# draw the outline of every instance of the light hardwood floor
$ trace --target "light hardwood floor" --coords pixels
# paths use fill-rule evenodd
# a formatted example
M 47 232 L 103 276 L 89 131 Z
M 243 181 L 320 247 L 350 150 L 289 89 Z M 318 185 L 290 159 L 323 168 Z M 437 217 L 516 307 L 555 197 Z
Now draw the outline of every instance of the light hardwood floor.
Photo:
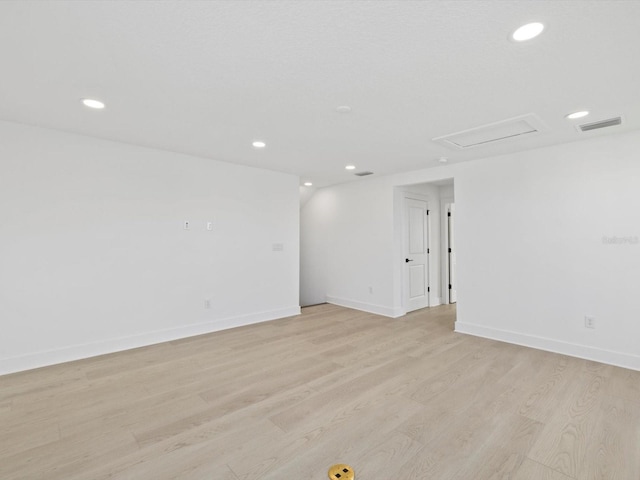
M 569 479 L 640 480 L 640 372 L 454 333 L 455 308 L 445 306 L 422 310 L 394 320 L 330 305 L 304 308 L 304 315 L 71 363 L 0 377 L 0 480 L 198 479 L 229 480 L 272 479 L 325 480 L 331 463 L 348 463 L 356 470 L 356 480 L 462 479 L 565 480 Z

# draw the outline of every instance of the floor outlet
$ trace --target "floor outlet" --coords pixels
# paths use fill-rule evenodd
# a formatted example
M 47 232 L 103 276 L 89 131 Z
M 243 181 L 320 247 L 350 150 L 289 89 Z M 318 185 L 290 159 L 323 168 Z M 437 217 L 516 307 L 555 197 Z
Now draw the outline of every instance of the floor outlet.
M 595 329 L 595 317 L 589 316 L 585 316 L 585 328 Z

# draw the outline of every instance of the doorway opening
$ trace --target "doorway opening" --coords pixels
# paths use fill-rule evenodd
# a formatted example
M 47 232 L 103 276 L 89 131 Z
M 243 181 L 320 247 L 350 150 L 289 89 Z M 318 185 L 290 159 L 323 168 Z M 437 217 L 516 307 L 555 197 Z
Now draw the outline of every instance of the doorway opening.
M 403 186 L 397 188 L 396 226 L 398 234 L 398 272 L 400 279 L 400 300 L 404 314 L 419 309 L 457 302 L 457 293 L 455 245 L 455 207 L 454 180 L 450 178 L 437 181 Z
M 406 193 L 404 197 L 403 247 L 404 257 L 403 273 L 404 283 L 404 305 L 406 312 L 428 307 L 430 303 L 429 295 L 430 291 L 429 260 L 430 255 L 429 240 L 429 208 L 427 199 L 422 195 Z
M 447 281 L 447 287 L 445 291 L 445 302 L 450 304 L 457 303 L 457 287 L 456 264 L 455 231 L 455 203 L 446 203 L 445 206 L 447 216 L 446 219 L 446 228 L 444 231 L 446 250 L 446 269 L 445 273 Z

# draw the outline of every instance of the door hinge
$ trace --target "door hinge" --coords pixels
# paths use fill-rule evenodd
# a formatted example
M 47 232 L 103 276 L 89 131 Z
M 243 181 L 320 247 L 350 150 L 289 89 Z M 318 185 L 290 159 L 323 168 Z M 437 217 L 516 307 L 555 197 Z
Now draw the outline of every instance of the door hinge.
M 430 210 L 427 209 L 426 211 L 426 215 L 429 215 Z
M 429 254 L 430 253 L 430 249 L 428 248 L 427 250 L 427 254 Z
M 448 286 L 449 289 L 452 289 L 452 285 L 450 283 Z
M 452 249 L 450 248 L 448 248 L 448 253 L 452 253 Z
M 429 286 L 427 291 L 430 292 L 430 288 Z
M 451 212 L 448 212 L 447 215 L 449 218 L 451 216 Z

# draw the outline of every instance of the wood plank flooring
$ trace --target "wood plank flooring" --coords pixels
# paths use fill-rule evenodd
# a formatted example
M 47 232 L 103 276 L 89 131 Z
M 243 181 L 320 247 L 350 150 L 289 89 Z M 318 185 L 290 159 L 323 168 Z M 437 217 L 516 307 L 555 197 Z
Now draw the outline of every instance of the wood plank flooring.
M 189 480 L 326 479 L 330 464 L 346 463 L 355 467 L 356 480 L 491 479 L 538 480 L 640 480 L 640 372 L 454 333 L 455 307 L 445 306 L 418 311 L 396 320 L 330 305 L 303 308 L 303 315 L 90 359 L 0 377 L 0 480 L 184 479 Z

